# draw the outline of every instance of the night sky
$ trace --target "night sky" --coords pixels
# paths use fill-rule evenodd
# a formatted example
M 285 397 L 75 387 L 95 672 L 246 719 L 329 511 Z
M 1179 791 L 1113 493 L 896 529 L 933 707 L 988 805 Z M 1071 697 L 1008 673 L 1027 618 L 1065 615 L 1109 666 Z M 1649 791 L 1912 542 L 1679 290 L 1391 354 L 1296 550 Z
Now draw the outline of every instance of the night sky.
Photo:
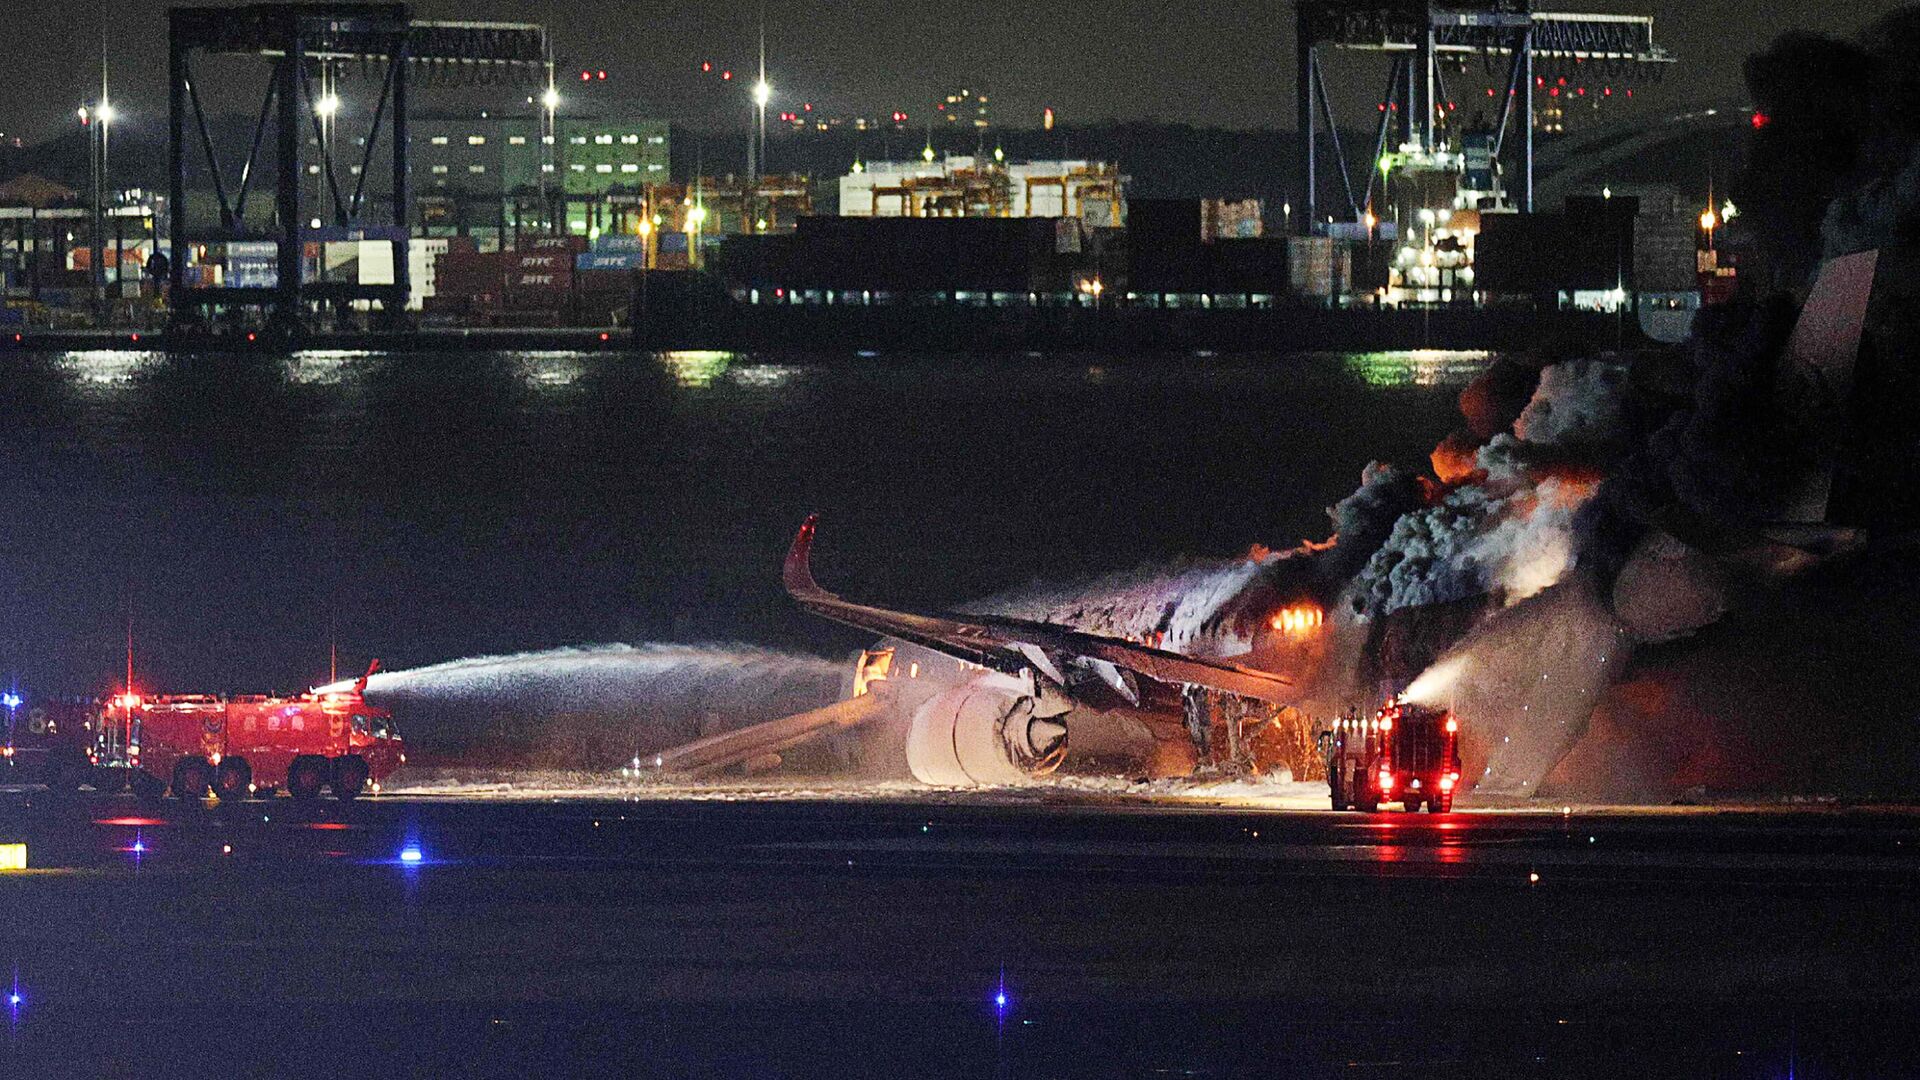
M 1053 105 L 1064 123 L 1157 119 L 1231 127 L 1292 126 L 1291 5 L 1273 0 L 1219 0 L 1192 6 L 1156 0 L 1057 5 L 915 0 L 842 0 L 833 4 L 768 0 L 769 72 L 779 92 L 774 112 L 810 100 L 826 113 L 924 112 L 936 96 L 975 82 L 991 92 L 1001 125 L 1036 126 L 1042 106 Z M 757 7 L 749 0 L 641 4 L 630 0 L 425 0 L 414 6 L 419 17 L 551 21 L 562 64 L 607 69 L 610 79 L 595 91 L 625 98 L 669 119 L 708 126 L 746 119 L 746 78 L 728 85 L 698 74 L 700 60 L 750 69 Z M 1884 0 L 1839 4 L 1794 0 L 1595 0 L 1556 5 L 1565 9 L 1654 14 L 1656 38 L 1684 61 L 1660 86 L 1636 99 L 1638 109 L 1740 102 L 1742 58 L 1788 28 L 1848 34 L 1898 4 Z M 9 62 L 0 77 L 0 132 L 34 139 L 58 130 L 97 83 L 98 5 L 88 0 L 11 0 L 0 4 L 0 34 Z M 158 122 L 164 110 L 165 0 L 102 0 L 108 13 L 114 96 L 127 123 Z

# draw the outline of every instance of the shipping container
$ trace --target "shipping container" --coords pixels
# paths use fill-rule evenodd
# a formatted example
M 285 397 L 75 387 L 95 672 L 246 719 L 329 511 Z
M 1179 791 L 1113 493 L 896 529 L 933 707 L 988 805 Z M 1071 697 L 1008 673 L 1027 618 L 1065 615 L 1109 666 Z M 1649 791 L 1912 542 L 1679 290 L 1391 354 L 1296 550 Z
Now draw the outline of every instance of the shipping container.
M 1345 244 L 1331 237 L 1321 236 L 1295 236 L 1288 239 L 1289 284 L 1294 294 L 1317 298 L 1330 298 L 1352 292 L 1349 250 Z
M 278 285 L 278 245 L 270 241 L 235 241 L 225 244 L 225 256 L 221 284 L 233 288 L 272 288 Z
M 605 233 L 593 240 L 590 251 L 597 253 L 643 253 L 646 248 L 646 238 L 638 235 L 622 233 Z
M 625 271 L 643 268 L 645 253 L 638 251 L 615 251 L 613 252 L 589 252 L 580 254 L 575 257 L 575 268 L 577 272 L 600 271 Z
M 517 239 L 518 250 L 523 253 L 534 252 L 550 252 L 557 251 L 569 254 L 575 254 L 587 250 L 588 242 L 587 237 L 574 235 L 552 236 L 522 236 Z

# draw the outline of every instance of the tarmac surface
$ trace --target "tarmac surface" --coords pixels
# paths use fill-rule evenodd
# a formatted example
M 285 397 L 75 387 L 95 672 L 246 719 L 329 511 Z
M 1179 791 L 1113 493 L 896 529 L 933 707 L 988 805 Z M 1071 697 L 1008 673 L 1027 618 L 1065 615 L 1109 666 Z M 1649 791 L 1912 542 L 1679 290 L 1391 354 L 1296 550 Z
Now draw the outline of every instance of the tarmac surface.
M 1345 814 L 1273 808 L 1252 800 L 1174 800 L 1082 793 L 835 797 L 799 792 L 634 793 L 386 796 L 355 802 L 140 803 L 131 797 L 0 792 L 0 842 L 26 842 L 30 869 L 0 874 L 0 972 L 9 982 L 0 1076 L 1538 1076 L 1891 1077 L 1920 1075 L 1913 998 L 1920 973 L 1920 814 L 1859 808 L 1784 810 L 1534 808 L 1435 815 Z

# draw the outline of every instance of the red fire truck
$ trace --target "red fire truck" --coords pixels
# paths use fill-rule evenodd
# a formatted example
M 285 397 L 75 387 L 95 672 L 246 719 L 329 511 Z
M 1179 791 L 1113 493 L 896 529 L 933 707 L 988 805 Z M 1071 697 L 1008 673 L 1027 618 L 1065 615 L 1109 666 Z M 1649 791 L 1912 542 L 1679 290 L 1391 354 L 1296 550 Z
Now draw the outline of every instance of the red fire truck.
M 349 691 L 306 694 L 292 697 L 179 695 L 144 700 L 125 694 L 112 701 L 101 746 L 102 759 L 126 768 L 129 782 L 140 795 L 157 796 L 170 788 L 177 798 L 200 799 L 210 790 L 223 800 L 242 799 L 284 788 L 295 798 L 312 799 L 326 786 L 342 801 L 357 798 L 371 781 L 375 788 L 405 762 L 404 745 L 389 711 L 364 699 L 365 676 Z
M 1365 812 L 1376 812 L 1382 803 L 1400 802 L 1405 812 L 1417 812 L 1423 805 L 1433 812 L 1449 812 L 1461 774 L 1457 719 L 1450 711 L 1390 700 L 1370 719 L 1350 710 L 1319 736 L 1326 759 L 1332 806 L 1336 811 L 1353 807 Z
M 95 780 L 94 750 L 102 709 L 100 701 L 82 697 L 26 697 L 11 690 L 0 695 L 0 768 L 0 783 L 43 784 L 55 791 L 67 792 Z

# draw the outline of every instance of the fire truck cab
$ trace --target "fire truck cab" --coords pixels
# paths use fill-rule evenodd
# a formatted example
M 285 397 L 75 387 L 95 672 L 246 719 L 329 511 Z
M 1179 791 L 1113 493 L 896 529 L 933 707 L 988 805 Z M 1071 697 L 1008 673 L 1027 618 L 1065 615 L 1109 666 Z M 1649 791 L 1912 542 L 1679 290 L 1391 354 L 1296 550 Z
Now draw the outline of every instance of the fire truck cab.
M 10 690 L 0 695 L 0 699 L 0 783 L 43 784 L 53 791 L 68 792 L 95 780 L 93 748 L 101 715 L 101 703 L 86 697 L 25 697 Z
M 357 689 L 345 692 L 311 693 L 292 697 L 180 695 L 121 704 L 128 719 L 114 742 L 136 792 L 155 797 L 169 788 L 177 798 L 200 799 L 210 790 L 223 800 L 242 799 L 284 787 L 295 798 L 312 799 L 328 786 L 339 800 L 356 799 L 371 781 L 375 788 L 405 762 L 404 745 L 388 710 L 369 704 Z
M 1399 802 L 1407 813 L 1417 812 L 1423 805 L 1432 812 L 1449 812 L 1461 774 L 1457 718 L 1449 711 L 1390 700 L 1369 719 L 1351 709 L 1319 736 L 1326 761 L 1332 808 L 1376 812 L 1383 803 Z

